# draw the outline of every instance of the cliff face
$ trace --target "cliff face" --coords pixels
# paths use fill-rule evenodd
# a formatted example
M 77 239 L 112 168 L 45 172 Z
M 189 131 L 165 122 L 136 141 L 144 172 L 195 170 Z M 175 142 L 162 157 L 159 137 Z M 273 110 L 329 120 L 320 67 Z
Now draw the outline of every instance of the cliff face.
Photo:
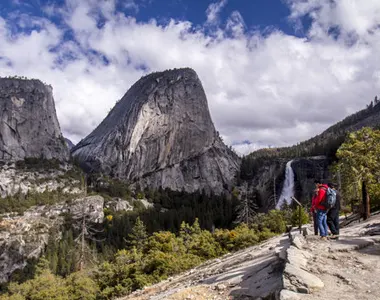
M 44 252 L 50 236 L 54 232 L 59 233 L 53 236 L 58 242 L 61 238 L 60 227 L 64 222 L 64 213 L 71 215 L 75 222 L 75 218 L 79 218 L 79 223 L 82 215 L 86 213 L 89 222 L 96 223 L 102 223 L 104 218 L 104 199 L 100 196 L 91 196 L 77 199 L 70 204 L 65 203 L 61 203 L 50 206 L 35 206 L 26 211 L 22 216 L 8 217 L 3 215 L 0 224 L 0 283 L 8 281 L 14 271 L 23 269 L 27 264 L 28 260 L 34 259 L 38 259 Z
M 239 158 L 223 144 L 214 127 L 208 108 L 206 96 L 201 83 L 194 71 L 190 69 L 181 69 L 151 74 L 139 80 L 116 105 L 98 127 L 88 136 L 72 149 L 72 153 L 87 170 L 99 171 L 115 177 L 133 182 L 138 182 L 142 186 L 169 188 L 173 190 L 184 190 L 188 192 L 204 189 L 219 193 L 232 184 L 240 164 Z
M 61 169 L 38 170 L 26 170 L 17 168 L 14 163 L 9 163 L 2 165 L 0 162 L 0 204 L 2 199 L 9 196 L 21 195 L 25 195 L 29 193 L 42 193 L 46 191 L 55 191 L 60 190 L 62 193 L 75 195 L 81 193 L 81 184 L 79 179 L 70 177 L 68 172 L 72 172 L 73 167 L 69 165 L 63 166 L 62 164 Z
M 261 165 L 255 172 L 253 179 L 247 181 L 248 191 L 256 196 L 257 202 L 262 211 L 267 211 L 275 208 L 276 204 L 280 197 L 285 181 L 285 167 L 289 159 L 279 159 L 269 160 Z M 330 178 L 329 167 L 331 163 L 331 160 L 323 156 L 315 156 L 317 157 L 294 158 L 291 165 L 294 173 L 294 196 L 305 205 L 310 205 L 312 194 L 315 188 L 314 179 L 320 179 L 327 182 Z
M 40 80 L 28 80 L 4 78 L 0 78 L 0 160 L 21 160 L 27 157 L 42 157 L 48 159 L 56 158 L 60 160 L 67 160 L 69 156 L 69 152 L 65 142 L 62 136 L 56 113 L 54 101 L 52 94 L 52 87 L 44 85 Z
M 313 193 L 315 189 L 314 179 L 320 179 L 326 182 L 331 181 L 331 175 L 329 171 L 329 167 L 332 162 L 329 158 L 322 156 L 317 156 L 315 157 L 303 158 L 295 159 L 292 164 L 292 166 L 295 176 L 295 197 L 300 200 L 303 204 L 311 206 L 311 201 Z

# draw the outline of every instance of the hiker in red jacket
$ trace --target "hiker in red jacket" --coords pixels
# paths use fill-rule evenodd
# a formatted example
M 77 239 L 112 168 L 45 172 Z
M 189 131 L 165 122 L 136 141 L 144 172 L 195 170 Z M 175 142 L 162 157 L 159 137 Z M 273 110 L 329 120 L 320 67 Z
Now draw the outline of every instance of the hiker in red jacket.
M 317 196 L 313 199 L 312 207 L 312 211 L 315 211 L 317 215 L 318 225 L 320 235 L 325 241 L 327 238 L 328 233 L 327 218 L 327 210 L 325 206 L 321 204 L 325 200 L 326 192 L 327 188 L 328 190 L 328 185 L 324 184 L 323 184 L 319 181 L 315 182 L 318 187 L 318 192 Z
M 316 201 L 315 203 L 318 193 L 318 183 L 316 183 L 316 189 L 314 190 L 312 198 L 312 202 L 310 211 L 312 215 L 313 220 L 314 234 L 317 235 L 318 235 L 318 224 L 317 213 L 315 209 L 314 208 Z

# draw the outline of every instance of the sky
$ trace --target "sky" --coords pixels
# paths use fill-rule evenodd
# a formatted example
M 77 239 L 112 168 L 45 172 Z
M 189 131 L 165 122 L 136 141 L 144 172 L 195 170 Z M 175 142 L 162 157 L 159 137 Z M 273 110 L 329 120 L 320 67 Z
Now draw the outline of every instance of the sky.
M 380 92 L 380 1 L 375 0 L 78 0 L 0 0 L 0 76 L 16 75 L 39 79 L 52 85 L 58 117 L 64 136 L 77 143 L 94 129 L 135 81 L 147 73 L 189 66 L 196 71 L 205 89 L 213 122 L 226 144 L 232 145 L 239 154 L 246 154 L 258 148 L 292 145 L 316 135 L 351 113 L 363 108 Z

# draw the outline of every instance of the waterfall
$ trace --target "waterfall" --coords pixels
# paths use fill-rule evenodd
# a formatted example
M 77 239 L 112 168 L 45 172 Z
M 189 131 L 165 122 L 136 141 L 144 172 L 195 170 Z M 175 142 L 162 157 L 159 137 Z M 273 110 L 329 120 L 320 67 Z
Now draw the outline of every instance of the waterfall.
M 294 195 L 294 174 L 293 170 L 291 166 L 293 159 L 286 164 L 285 177 L 285 179 L 283 187 L 280 198 L 278 200 L 276 207 L 277 209 L 281 209 L 282 205 L 286 202 L 288 204 L 292 203 L 292 199 L 291 199 Z

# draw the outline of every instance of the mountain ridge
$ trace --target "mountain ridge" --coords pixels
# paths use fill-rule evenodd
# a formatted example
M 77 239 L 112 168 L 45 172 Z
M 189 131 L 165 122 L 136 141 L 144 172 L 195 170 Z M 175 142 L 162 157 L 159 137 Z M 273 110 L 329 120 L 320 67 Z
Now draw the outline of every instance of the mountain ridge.
M 295 145 L 284 147 L 265 148 L 254 151 L 248 154 L 247 157 L 258 158 L 262 156 L 265 157 L 280 157 L 284 158 L 299 157 L 312 157 L 322 155 L 334 158 L 336 151 L 343 142 L 347 133 L 361 129 L 363 127 L 372 127 L 376 128 L 380 126 L 380 102 L 378 102 L 374 105 L 372 101 L 368 107 L 348 116 L 342 120 L 332 125 L 319 134 Z

